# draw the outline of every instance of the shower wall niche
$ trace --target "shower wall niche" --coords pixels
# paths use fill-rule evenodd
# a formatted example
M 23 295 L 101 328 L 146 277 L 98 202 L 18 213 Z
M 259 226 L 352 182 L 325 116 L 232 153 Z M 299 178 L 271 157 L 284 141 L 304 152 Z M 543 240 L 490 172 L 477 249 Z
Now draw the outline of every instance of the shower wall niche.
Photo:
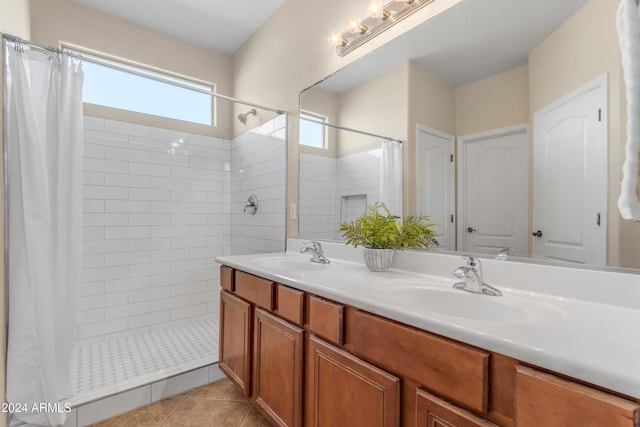
M 217 321 L 219 309 L 218 282 L 219 272 L 215 257 L 235 253 L 283 250 L 285 241 L 284 138 L 285 117 L 281 116 L 232 140 L 204 136 L 93 117 L 84 116 L 83 253 L 78 319 L 78 344 L 86 344 L 198 321 Z M 243 214 L 240 200 L 252 193 L 258 194 L 262 208 L 255 216 Z

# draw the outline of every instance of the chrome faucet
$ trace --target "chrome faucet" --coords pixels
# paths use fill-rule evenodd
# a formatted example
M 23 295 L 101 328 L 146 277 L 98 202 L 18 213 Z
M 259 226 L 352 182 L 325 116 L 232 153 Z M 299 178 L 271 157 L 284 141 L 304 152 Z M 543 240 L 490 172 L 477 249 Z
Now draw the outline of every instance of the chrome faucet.
M 304 253 L 311 252 L 312 256 L 310 260 L 311 262 L 325 264 L 330 264 L 330 260 L 325 257 L 320 243 L 316 241 L 305 241 L 302 248 L 300 249 L 300 253 Z
M 502 295 L 500 291 L 494 287 L 484 283 L 480 261 L 477 257 L 470 256 L 465 258 L 467 265 L 458 268 L 454 270 L 453 275 L 465 281 L 455 283 L 453 287 L 456 289 L 460 289 L 468 292 L 485 294 L 492 296 L 500 296 Z
M 495 258 L 497 260 L 506 260 L 510 254 L 514 252 L 514 248 L 512 247 L 507 247 L 498 252 L 498 253 Z

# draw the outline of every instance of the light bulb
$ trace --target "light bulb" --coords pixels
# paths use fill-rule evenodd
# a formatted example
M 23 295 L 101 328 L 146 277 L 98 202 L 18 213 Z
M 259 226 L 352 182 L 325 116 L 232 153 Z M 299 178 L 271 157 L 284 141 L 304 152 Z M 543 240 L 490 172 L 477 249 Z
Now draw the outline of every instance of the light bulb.
M 381 0 L 372 0 L 369 5 L 368 10 L 368 15 L 373 18 L 386 19 L 389 17 L 389 14 L 385 11 Z
M 331 33 L 329 36 L 328 40 L 329 44 L 330 44 L 337 47 L 338 46 L 346 46 L 346 42 L 339 33 Z
M 367 30 L 367 28 L 361 24 L 361 22 L 359 18 L 355 17 L 351 17 L 348 21 L 347 26 L 348 31 L 352 33 L 360 34 L 364 34 Z

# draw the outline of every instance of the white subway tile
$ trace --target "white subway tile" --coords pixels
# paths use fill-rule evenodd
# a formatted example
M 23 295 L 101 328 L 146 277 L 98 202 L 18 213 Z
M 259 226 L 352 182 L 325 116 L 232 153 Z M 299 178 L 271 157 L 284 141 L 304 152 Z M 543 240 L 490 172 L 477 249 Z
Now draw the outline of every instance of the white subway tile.
M 191 191 L 175 190 L 171 190 L 171 200 L 174 201 L 199 202 L 207 202 L 208 200 L 207 196 L 207 192 L 203 191 Z
M 150 281 L 148 276 L 141 276 L 139 277 L 132 277 L 120 279 L 110 280 L 106 280 L 104 283 L 104 289 L 105 293 L 127 292 L 129 291 L 148 288 Z
M 189 189 L 189 180 L 185 178 L 159 177 L 153 176 L 155 177 L 151 177 L 150 186 L 152 188 L 177 189 Z
M 149 263 L 150 256 L 148 251 L 140 251 L 136 252 L 109 253 L 105 255 L 105 266 L 126 265 L 141 264 L 145 264 Z
M 168 249 L 171 247 L 171 238 L 146 238 L 144 239 L 129 239 L 129 249 L 133 251 L 149 250 L 153 250 Z
M 160 225 L 167 225 L 171 224 L 171 214 L 147 213 L 133 213 L 128 215 L 129 224 L 134 226 L 143 225 L 155 226 Z
M 170 272 L 179 272 L 193 270 L 199 270 L 204 269 L 206 264 L 204 259 L 196 259 L 192 260 L 172 261 L 170 263 Z
M 117 226 L 113 227 L 105 227 L 105 239 L 125 239 L 142 238 L 146 238 L 150 236 L 149 226 Z
M 114 147 L 105 147 L 104 152 L 104 156 L 106 159 L 119 160 L 124 160 L 132 162 L 136 162 L 149 163 L 149 151 L 135 150 L 126 148 Z
M 104 267 L 104 254 L 82 254 L 82 260 L 81 264 L 82 268 L 89 268 Z
M 105 122 L 105 131 L 108 132 L 132 136 L 145 137 L 150 137 L 150 128 L 147 126 L 126 122 L 111 120 L 106 119 Z
M 163 286 L 182 283 L 188 282 L 190 280 L 194 280 L 190 278 L 189 272 L 181 272 L 179 273 L 172 273 L 157 275 L 149 276 L 149 282 L 150 286 Z
M 104 200 L 84 199 L 82 203 L 83 208 L 83 212 L 88 213 L 101 213 L 105 211 L 105 204 Z
M 146 276 L 158 274 L 168 273 L 171 271 L 171 267 L 169 263 L 150 263 L 148 264 L 137 264 L 129 266 L 129 276 L 131 277 Z
M 189 303 L 189 298 L 188 294 L 183 296 L 173 296 L 169 298 L 165 298 L 152 301 L 149 304 L 149 310 L 152 312 L 164 310 L 168 310 L 181 307 L 186 307 Z
M 97 131 L 89 130 L 85 130 L 83 135 L 84 143 L 99 144 L 109 146 L 113 146 L 128 147 L 128 138 L 125 136 L 113 134 Z
M 104 145 L 92 144 L 85 143 L 83 146 L 83 158 L 105 158 L 105 149 Z
M 187 224 L 191 225 L 196 224 L 207 224 L 207 216 L 204 214 L 171 214 L 171 223 L 179 225 L 180 224 Z
M 126 317 L 142 315 L 148 313 L 149 313 L 149 302 L 145 301 L 146 302 L 141 302 L 110 307 L 104 308 L 104 316 L 106 320 L 121 318 Z M 133 327 L 130 324 L 129 327 Z
M 178 284 L 171 286 L 171 295 L 175 296 L 180 295 L 185 295 L 199 293 L 206 291 L 207 289 L 206 281 L 202 281 L 198 282 L 194 282 Z
M 128 170 L 129 174 L 136 175 L 162 176 L 171 176 L 170 166 L 166 165 L 130 162 Z
M 77 325 L 83 325 L 102 321 L 105 319 L 104 315 L 104 311 L 103 307 L 98 309 L 86 310 L 82 310 L 78 311 L 77 316 Z
M 130 213 L 149 212 L 149 201 L 116 200 L 107 200 L 104 205 L 105 212 Z
M 214 279 L 218 280 L 219 274 L 219 269 L 206 269 L 204 270 L 192 270 L 188 272 L 188 277 L 189 281 L 193 282 L 200 281 L 205 281 L 209 280 Z
M 117 267 L 104 267 L 85 269 L 81 269 L 81 281 L 82 283 L 113 279 L 122 278 L 128 277 L 129 271 L 127 266 L 119 266 Z
M 128 162 L 124 161 L 108 160 L 104 159 L 88 158 L 83 159 L 83 170 L 88 171 L 102 172 L 123 173 L 127 173 L 129 167 Z
M 86 310 L 106 307 L 125 304 L 127 303 L 128 295 L 124 293 L 117 293 L 101 295 L 89 296 L 83 297 L 79 297 L 78 304 L 78 310 Z
M 127 240 L 98 240 L 94 241 L 83 241 L 83 254 L 89 254 L 121 252 L 126 252 L 128 249 L 128 244 Z
M 189 157 L 175 154 L 162 153 L 158 152 L 150 152 L 150 163 L 169 165 L 184 166 L 189 166 Z
M 202 258 L 214 258 L 217 254 L 213 253 L 211 249 L 206 247 L 202 247 L 200 248 L 193 248 L 189 249 L 189 258 L 193 259 Z
M 213 292 L 209 291 L 205 292 L 196 293 L 188 295 L 190 305 L 194 305 L 203 304 L 219 300 L 218 299 L 218 294 Z M 192 313 L 195 314 L 197 313 Z
M 128 198 L 131 200 L 143 200 L 166 201 L 170 200 L 170 194 L 171 194 L 169 189 L 154 189 L 132 188 L 128 188 Z
M 100 295 L 104 293 L 104 281 L 97 281 L 95 282 L 80 283 L 78 288 L 78 292 L 79 296 L 87 296 Z
M 171 286 L 166 286 L 164 287 L 156 287 L 148 289 L 138 290 L 129 292 L 129 301 L 130 303 L 146 301 L 150 301 L 165 298 L 171 297 Z
M 156 139 L 182 143 L 189 143 L 189 134 L 184 132 L 168 129 L 154 127 L 150 127 L 150 137 Z
M 186 237 L 171 237 L 171 248 L 186 248 L 201 247 L 206 246 L 207 242 L 205 236 L 190 236 Z
M 78 338 L 82 339 L 85 338 L 93 337 L 127 329 L 127 319 L 117 319 L 83 325 L 78 326 Z
M 98 199 L 102 200 L 107 199 L 127 199 L 129 194 L 127 188 L 121 187 L 101 186 L 97 186 L 83 185 L 83 199 Z
M 129 148 L 143 150 L 153 152 L 165 153 L 169 154 L 173 151 L 171 142 L 157 139 L 145 138 L 133 137 L 129 137 Z
M 188 236 L 190 233 L 188 225 L 169 225 L 165 226 L 150 226 L 150 237 L 167 237 Z
M 83 185 L 105 185 L 105 172 L 99 172 L 83 171 Z
M 181 202 L 159 201 L 150 201 L 150 212 L 155 213 L 185 213 L 189 212 L 189 202 Z
M 150 176 L 135 175 L 123 174 L 118 174 L 106 173 L 105 176 L 105 184 L 111 186 L 131 187 L 146 188 L 150 187 Z
M 150 251 L 150 258 L 151 262 L 162 262 L 178 260 L 187 259 L 189 258 L 189 249 L 167 249 L 165 250 Z
M 130 328 L 134 328 L 152 325 L 171 320 L 171 312 L 168 310 L 133 316 L 128 318 L 129 326 Z
M 83 115 L 83 129 L 85 130 L 104 131 L 105 123 L 105 119 L 86 115 Z
M 171 310 L 171 320 L 177 320 L 185 318 L 188 318 L 193 316 L 202 315 L 206 313 L 206 303 L 202 303 L 204 304 L 192 305 L 186 307 L 176 308 Z
M 174 177 L 183 178 L 202 179 L 206 179 L 208 175 L 208 171 L 200 169 L 196 169 L 188 167 L 175 166 L 171 166 L 171 176 Z

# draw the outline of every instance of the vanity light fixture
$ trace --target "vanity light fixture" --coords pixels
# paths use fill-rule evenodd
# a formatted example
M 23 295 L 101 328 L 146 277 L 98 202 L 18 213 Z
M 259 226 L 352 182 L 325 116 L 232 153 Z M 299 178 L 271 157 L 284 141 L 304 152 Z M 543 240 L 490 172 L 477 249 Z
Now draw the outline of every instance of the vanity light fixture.
M 329 43 L 336 47 L 336 52 L 339 56 L 343 56 L 360 46 L 369 40 L 435 0 L 390 0 L 385 3 L 381 0 L 371 0 L 368 7 L 367 13 L 367 17 L 361 21 L 356 17 L 349 18 L 346 31 L 342 33 L 332 33 L 329 38 Z

